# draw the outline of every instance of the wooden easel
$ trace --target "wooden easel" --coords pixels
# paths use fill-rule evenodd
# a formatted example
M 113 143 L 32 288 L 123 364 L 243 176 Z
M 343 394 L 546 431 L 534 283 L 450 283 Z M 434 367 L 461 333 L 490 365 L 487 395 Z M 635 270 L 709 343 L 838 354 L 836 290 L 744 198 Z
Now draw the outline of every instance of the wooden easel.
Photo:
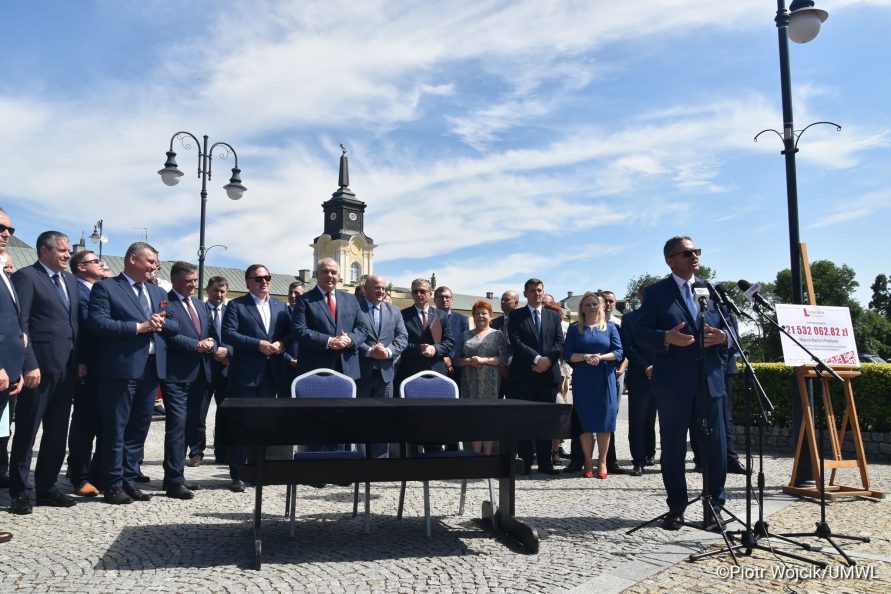
M 836 381 L 827 373 L 817 371 L 812 363 L 795 369 L 802 405 L 803 416 L 797 442 L 790 484 L 782 489 L 784 493 L 801 496 L 820 497 L 820 486 L 806 487 L 797 486 L 799 463 L 806 440 L 811 459 L 811 467 L 816 473 L 820 467 L 819 452 L 815 427 L 814 412 L 810 407 L 806 382 L 808 378 L 820 378 L 823 403 L 826 419 L 826 431 L 830 444 L 830 457 L 824 460 L 824 470 L 831 470 L 829 483 L 825 487 L 825 498 L 831 502 L 842 496 L 859 496 L 884 498 L 884 492 L 872 490 L 851 380 L 861 374 L 854 365 L 836 365 L 831 367 L 844 381 L 845 408 L 841 425 L 841 436 L 837 430 L 836 419 L 829 392 L 830 381 Z M 859 468 L 861 486 L 835 484 L 836 476 L 838 468 Z M 803 267 L 811 305 L 815 305 L 813 284 L 805 244 L 801 244 Z M 855 459 L 842 459 L 842 447 L 849 424 L 855 452 Z

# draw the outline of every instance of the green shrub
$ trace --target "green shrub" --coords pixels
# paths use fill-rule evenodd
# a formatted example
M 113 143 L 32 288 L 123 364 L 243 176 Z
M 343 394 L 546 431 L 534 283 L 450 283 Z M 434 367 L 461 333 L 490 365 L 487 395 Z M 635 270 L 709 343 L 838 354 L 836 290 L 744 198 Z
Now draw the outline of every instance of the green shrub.
M 860 375 L 852 380 L 855 402 L 862 431 L 891 432 L 891 364 L 868 364 L 861 365 Z M 755 363 L 754 367 L 758 379 L 776 409 L 767 415 L 771 425 L 777 427 L 792 427 L 791 398 L 793 392 L 797 399 L 797 381 L 793 368 L 780 363 Z M 745 378 L 744 368 L 740 367 L 740 374 L 734 379 L 734 419 L 737 424 L 741 424 L 745 418 L 746 399 L 744 382 Z M 830 383 L 830 393 L 837 420 L 840 425 L 844 410 L 843 390 L 840 382 L 833 379 Z M 822 424 L 825 418 L 822 411 L 819 381 L 814 381 L 814 397 L 817 401 L 816 423 Z M 752 402 L 753 418 L 757 419 L 759 413 L 757 402 Z

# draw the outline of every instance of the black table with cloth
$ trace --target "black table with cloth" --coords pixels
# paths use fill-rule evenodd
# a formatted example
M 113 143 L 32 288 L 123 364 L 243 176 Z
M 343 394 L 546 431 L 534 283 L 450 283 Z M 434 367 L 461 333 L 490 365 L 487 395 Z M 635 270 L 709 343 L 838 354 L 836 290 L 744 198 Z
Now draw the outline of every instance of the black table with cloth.
M 256 482 L 254 518 L 255 567 L 260 567 L 262 487 L 268 485 L 298 483 L 409 481 L 487 478 L 499 478 L 499 506 L 487 501 L 483 505 L 483 519 L 493 520 L 498 529 L 514 536 L 531 552 L 537 552 L 539 539 L 535 529 L 514 518 L 515 479 L 520 461 L 515 456 L 519 440 L 566 438 L 580 430 L 571 405 L 542 403 L 516 400 L 362 399 L 259 399 L 227 398 L 217 412 L 217 437 L 223 446 L 242 446 L 255 449 L 257 459 L 243 469 L 245 479 Z M 416 458 L 311 460 L 266 460 L 266 447 L 321 443 L 384 443 L 482 441 L 499 441 L 499 455 Z

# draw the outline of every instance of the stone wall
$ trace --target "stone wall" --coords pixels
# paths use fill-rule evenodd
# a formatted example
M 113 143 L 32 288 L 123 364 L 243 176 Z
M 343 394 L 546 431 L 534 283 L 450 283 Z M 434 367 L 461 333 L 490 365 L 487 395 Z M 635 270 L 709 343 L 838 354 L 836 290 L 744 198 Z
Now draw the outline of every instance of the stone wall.
M 798 436 L 791 428 L 781 428 L 767 427 L 765 431 L 763 440 L 765 453 L 793 456 Z M 891 434 L 864 432 L 862 434 L 867 463 L 891 463 Z M 738 452 L 744 452 L 745 435 L 745 428 L 741 426 L 734 426 L 735 436 L 734 443 Z M 854 457 L 854 450 L 850 432 L 849 430 L 842 446 L 843 456 L 846 459 Z M 752 427 L 752 437 L 753 455 L 757 453 L 758 439 L 758 427 Z M 827 433 L 824 437 L 824 445 L 823 452 L 828 456 L 830 449 Z M 819 429 L 817 435 L 819 439 Z

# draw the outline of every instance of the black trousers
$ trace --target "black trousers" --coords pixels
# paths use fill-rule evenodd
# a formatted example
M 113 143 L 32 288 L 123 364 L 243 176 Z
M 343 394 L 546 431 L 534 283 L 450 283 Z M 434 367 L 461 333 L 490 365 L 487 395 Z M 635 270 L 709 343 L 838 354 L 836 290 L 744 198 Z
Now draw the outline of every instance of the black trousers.
M 628 438 L 633 464 L 637 466 L 643 466 L 647 458 L 655 456 L 656 439 L 655 434 L 655 423 L 657 414 L 656 401 L 650 392 L 650 382 L 645 378 L 632 378 L 627 378 L 628 398 L 629 430 Z
M 93 486 L 101 487 L 101 462 L 99 458 L 101 447 L 98 442 L 98 437 L 100 432 L 98 387 L 95 379 L 88 376 L 84 381 L 75 383 L 73 410 L 68 439 L 68 447 L 69 451 L 68 464 L 69 478 L 75 489 L 79 488 L 89 481 Z M 97 441 L 94 454 L 93 443 L 95 438 Z
M 559 385 L 554 383 L 550 373 L 545 374 L 533 373 L 528 382 L 520 382 L 512 381 L 510 387 L 510 398 L 538 402 L 555 403 Z M 518 445 L 518 455 L 528 465 L 532 464 L 534 456 L 537 456 L 539 470 L 553 469 L 553 464 L 551 453 L 551 439 L 533 441 L 529 440 L 519 440 Z

